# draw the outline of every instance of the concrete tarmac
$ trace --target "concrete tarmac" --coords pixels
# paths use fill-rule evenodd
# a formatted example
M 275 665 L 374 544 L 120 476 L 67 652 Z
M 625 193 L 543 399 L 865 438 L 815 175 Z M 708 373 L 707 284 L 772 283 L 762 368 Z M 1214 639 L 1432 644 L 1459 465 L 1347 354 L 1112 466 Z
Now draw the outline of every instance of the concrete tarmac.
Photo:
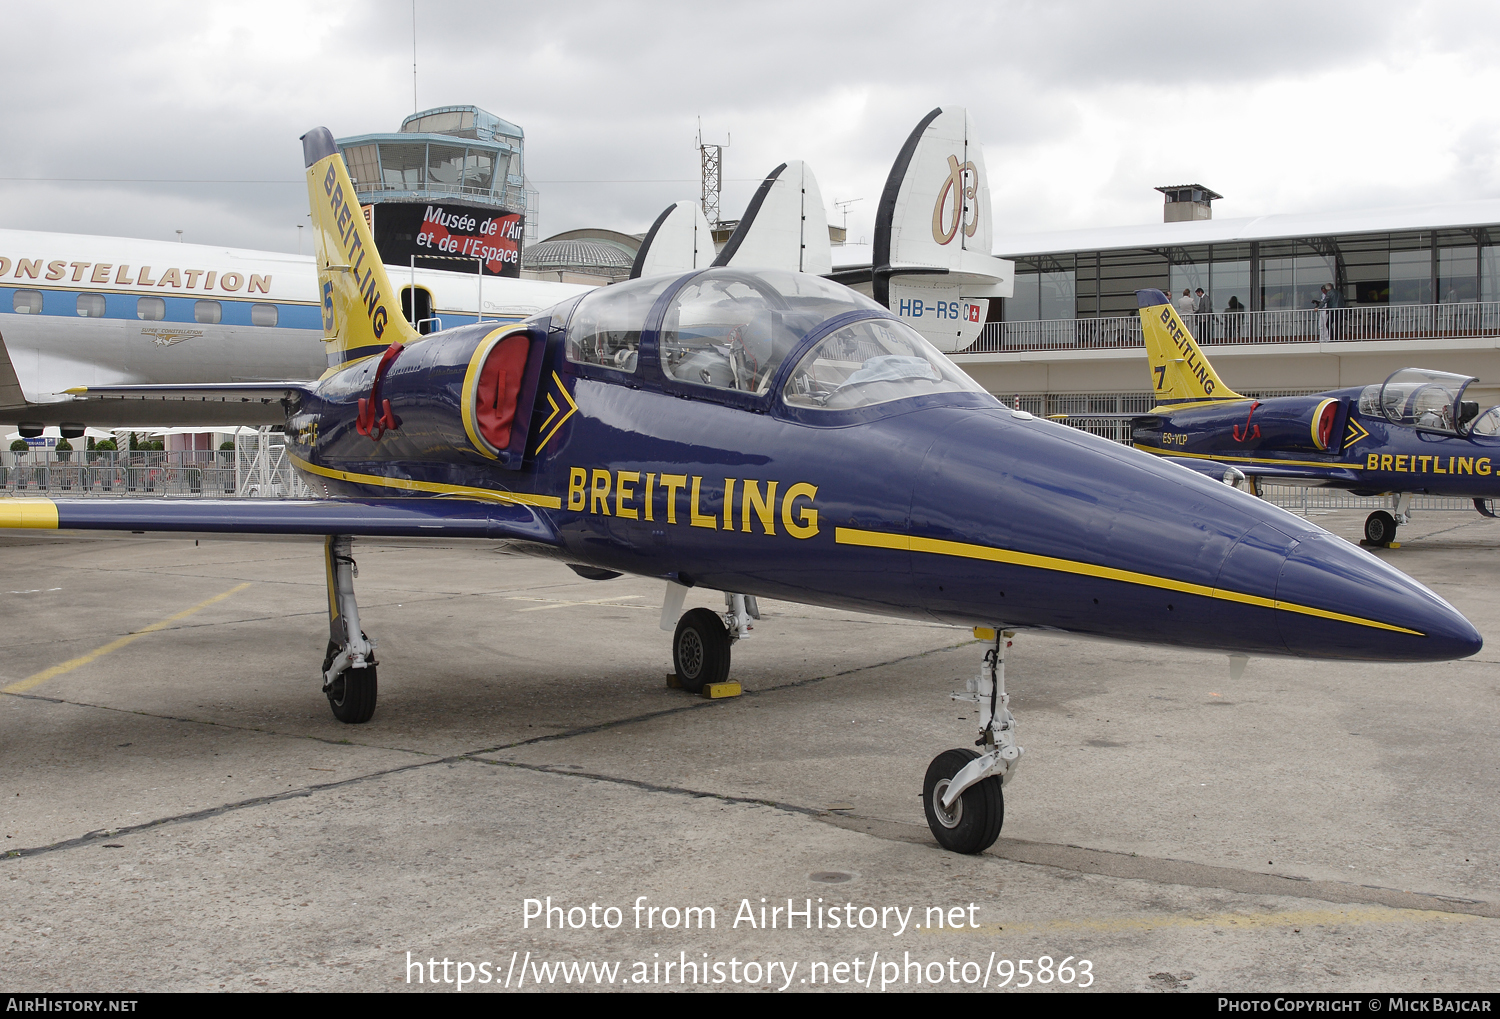
M 965 630 L 767 601 L 754 635 L 733 649 L 742 698 L 713 702 L 667 688 L 670 635 L 658 630 L 661 584 L 628 578 L 589 583 L 559 565 L 505 555 L 484 544 L 417 549 L 357 541 L 361 619 L 380 646 L 380 704 L 370 724 L 345 727 L 333 718 L 316 680 L 327 630 L 320 545 L 28 537 L 0 541 L 0 843 L 0 988 L 16 991 L 277 989 L 436 990 L 671 988 L 1064 990 L 1425 992 L 1496 989 L 1500 924 L 1499 524 L 1470 513 L 1420 513 L 1385 557 L 1457 605 L 1491 642 L 1475 659 L 1420 667 L 1258 659 L 1234 682 L 1226 657 L 1022 633 L 1007 671 L 1026 759 L 1009 787 L 1001 842 L 978 858 L 938 850 L 923 821 L 919 786 L 930 758 L 975 736 L 948 694 L 978 670 L 983 649 Z M 1364 515 L 1340 510 L 1313 519 L 1355 540 Z M 723 606 L 712 592 L 691 592 L 688 605 Z

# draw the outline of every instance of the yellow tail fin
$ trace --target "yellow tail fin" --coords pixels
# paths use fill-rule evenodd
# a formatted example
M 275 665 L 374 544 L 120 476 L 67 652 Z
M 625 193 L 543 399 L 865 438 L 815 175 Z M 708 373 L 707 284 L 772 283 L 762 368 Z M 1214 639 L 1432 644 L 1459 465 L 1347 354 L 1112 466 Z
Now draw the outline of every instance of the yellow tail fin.
M 1221 381 L 1166 295 L 1157 289 L 1137 291 L 1144 339 L 1151 371 L 1151 384 L 1158 406 L 1170 407 L 1246 399 Z
M 323 338 L 331 368 L 363 356 L 376 355 L 395 342 L 408 343 L 420 338 L 402 314 L 399 296 L 388 277 L 344 163 L 330 132 L 321 126 L 302 136 L 323 318 Z

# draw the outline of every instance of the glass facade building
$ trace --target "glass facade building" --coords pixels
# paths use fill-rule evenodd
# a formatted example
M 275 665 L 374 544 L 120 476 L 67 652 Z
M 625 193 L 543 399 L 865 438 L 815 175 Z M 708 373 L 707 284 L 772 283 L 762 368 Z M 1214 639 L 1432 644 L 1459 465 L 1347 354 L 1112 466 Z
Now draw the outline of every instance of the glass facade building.
M 1013 253 L 1004 249 L 1008 238 L 1000 238 L 996 253 L 1016 261 L 1015 296 L 1000 302 L 990 318 L 1010 322 L 1128 316 L 1135 313 L 1138 289 L 1157 288 L 1176 296 L 1202 287 L 1214 310 L 1288 311 L 1312 308 L 1328 284 L 1340 290 L 1345 307 L 1500 302 L 1500 202 L 1475 202 L 1476 222 L 1411 229 L 1379 229 L 1380 213 L 1350 214 L 1343 217 L 1266 217 L 1256 220 L 1163 224 L 1092 232 L 1100 239 L 1117 243 L 1075 248 L 1069 243 L 1088 231 L 1055 234 L 1056 250 Z M 1288 228 L 1288 236 L 1253 236 L 1252 225 Z M 1292 234 L 1301 219 L 1309 226 L 1347 225 L 1342 229 Z M 1135 244 L 1127 241 L 1132 231 L 1143 236 Z M 1454 219 L 1451 207 L 1436 219 Z M 1182 231 L 1181 243 L 1173 243 L 1172 231 Z M 1342 218 L 1346 224 L 1329 224 L 1331 218 Z

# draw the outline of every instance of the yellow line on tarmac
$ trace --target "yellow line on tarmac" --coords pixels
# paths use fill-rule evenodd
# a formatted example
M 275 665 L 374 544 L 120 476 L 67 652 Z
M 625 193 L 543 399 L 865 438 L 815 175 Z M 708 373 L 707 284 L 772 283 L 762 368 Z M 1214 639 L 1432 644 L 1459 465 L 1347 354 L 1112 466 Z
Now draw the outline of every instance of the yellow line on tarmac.
M 127 645 L 145 635 L 165 629 L 174 623 L 228 598 L 252 585 L 247 581 L 198 604 L 115 640 L 86 654 L 59 664 L 3 688 L 0 693 L 17 694 L 29 691 L 53 678 L 88 664 L 105 655 Z
M 1485 920 L 1481 916 L 1432 910 L 1405 909 L 1386 907 L 1358 907 L 1346 909 L 1318 909 L 1282 911 L 1260 914 L 1225 913 L 1202 916 L 1167 916 L 1103 918 L 987 924 L 974 928 L 923 928 L 923 934 L 958 933 L 1005 935 L 1037 933 L 1116 933 L 1178 929 L 1254 930 L 1272 928 L 1410 923 L 1464 923 Z

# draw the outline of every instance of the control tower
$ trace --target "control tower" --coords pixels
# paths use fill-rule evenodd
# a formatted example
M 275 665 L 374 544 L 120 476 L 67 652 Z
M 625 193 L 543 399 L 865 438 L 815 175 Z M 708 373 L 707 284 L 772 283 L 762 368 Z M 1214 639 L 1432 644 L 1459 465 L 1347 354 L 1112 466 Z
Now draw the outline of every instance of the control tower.
M 524 130 L 476 106 L 438 107 L 407 116 L 396 133 L 358 135 L 337 140 L 384 262 L 391 264 L 518 277 L 520 256 L 535 195 L 526 185 L 523 160 Z

